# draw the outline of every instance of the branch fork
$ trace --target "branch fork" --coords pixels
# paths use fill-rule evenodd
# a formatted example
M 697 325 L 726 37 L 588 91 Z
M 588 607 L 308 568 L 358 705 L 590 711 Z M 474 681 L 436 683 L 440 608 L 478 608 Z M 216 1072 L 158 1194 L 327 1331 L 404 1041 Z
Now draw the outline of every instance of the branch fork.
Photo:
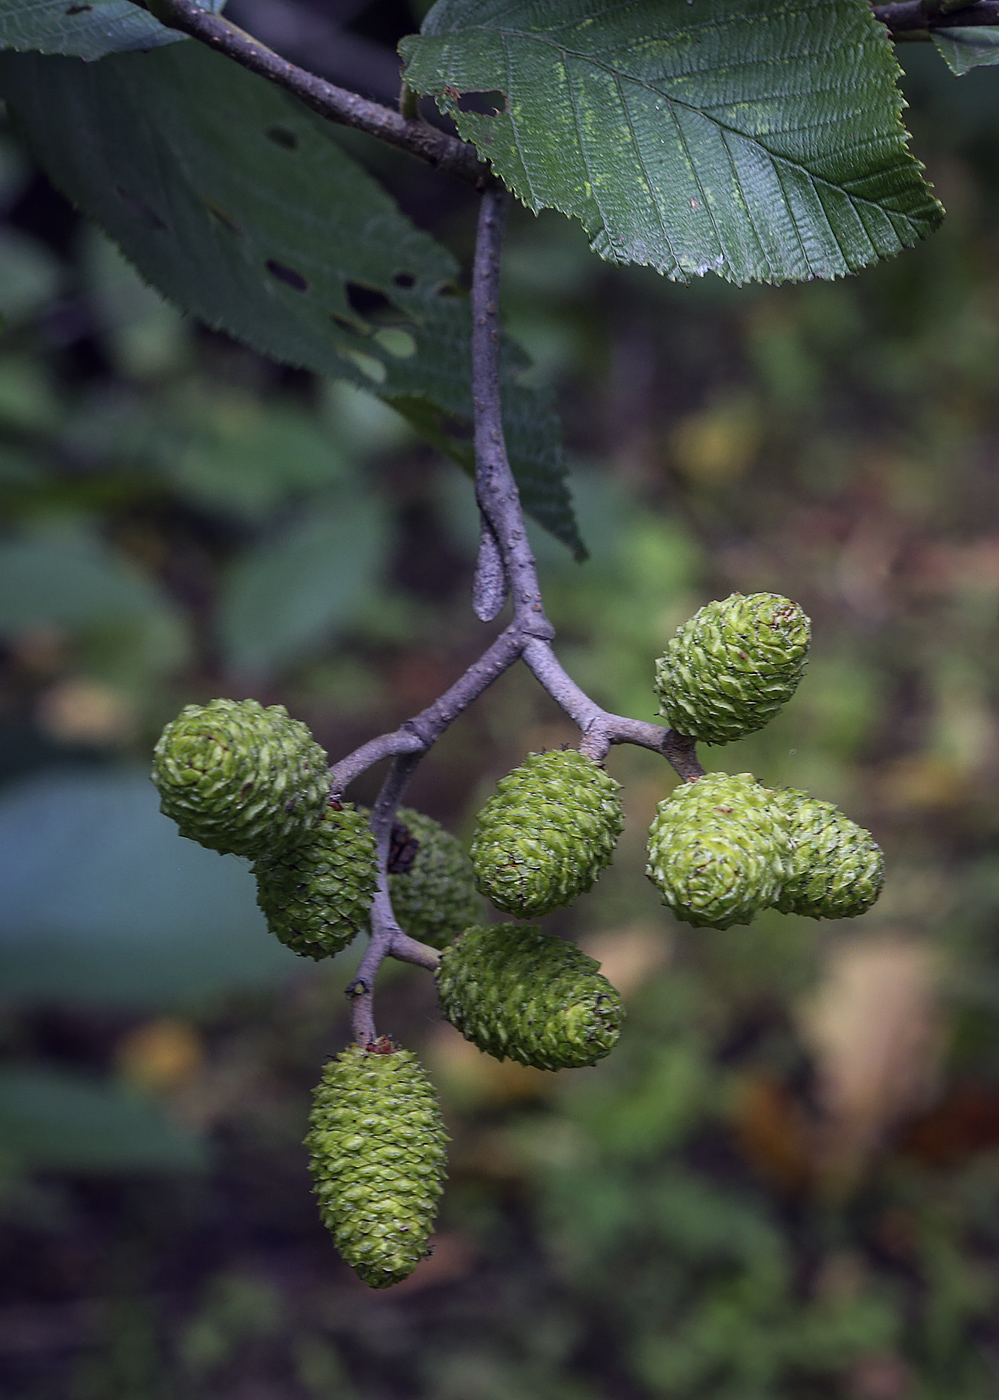
M 476 464 L 476 496 L 483 524 L 473 594 L 473 607 L 481 620 L 491 620 L 510 596 L 513 618 L 477 661 L 435 702 L 391 731 L 365 743 L 330 769 L 331 795 L 338 800 L 348 784 L 383 758 L 393 760 L 372 811 L 370 824 L 378 850 L 379 886 L 371 910 L 371 939 L 347 993 L 351 1003 L 352 1032 L 357 1043 L 368 1045 L 378 1037 L 373 1016 L 373 987 L 381 962 L 388 956 L 436 971 L 441 954 L 407 936 L 396 922 L 389 893 L 387 866 L 392 825 L 400 801 L 420 759 L 458 716 L 511 666 L 520 659 L 581 731 L 580 752 L 601 763 L 614 743 L 632 743 L 660 753 L 683 780 L 694 781 L 705 773 L 696 756 L 694 741 L 660 725 L 611 714 L 591 699 L 565 671 L 551 646 L 556 632 L 546 613 L 516 485 L 508 462 L 502 423 L 499 372 L 499 286 L 501 250 L 508 193 L 493 185 L 482 194 L 471 289 L 473 390 Z

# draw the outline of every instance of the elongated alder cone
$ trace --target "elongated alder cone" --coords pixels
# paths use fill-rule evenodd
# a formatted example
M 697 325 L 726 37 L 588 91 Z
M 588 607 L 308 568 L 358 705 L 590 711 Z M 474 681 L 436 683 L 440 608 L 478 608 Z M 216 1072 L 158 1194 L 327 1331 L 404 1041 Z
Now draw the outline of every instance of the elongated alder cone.
M 412 809 L 400 808 L 396 820 L 406 828 L 417 849 L 408 870 L 389 876 L 389 890 L 394 912 L 402 929 L 411 936 L 434 947 L 443 947 L 480 916 L 484 907 L 475 887 L 472 865 L 459 840 L 445 830 L 433 819 Z
M 531 925 L 507 924 L 469 928 L 443 954 L 437 976 L 438 993 L 443 1014 L 472 1043 L 499 1059 L 510 1058 L 527 1065 L 550 1070 L 591 1065 L 608 1054 L 618 1040 L 624 1017 L 622 1002 L 615 988 L 599 972 L 599 964 L 576 948 Z
M 746 923 L 775 902 L 791 871 L 791 845 L 784 816 L 773 795 L 749 774 L 710 773 L 692 783 L 681 783 L 668 798 L 658 804 L 650 832 L 646 872 L 678 919 L 696 925 L 724 929 L 733 924 Z
M 877 900 L 884 882 L 884 859 L 882 850 L 870 833 L 847 817 L 833 804 L 815 799 L 800 790 L 777 791 L 774 796 L 787 821 L 792 846 L 791 874 L 775 904 L 782 912 L 805 915 L 818 919 L 850 918 L 865 913 Z
M 470 851 L 478 888 L 499 908 L 518 917 L 534 917 L 571 903 L 589 888 L 610 862 L 624 822 L 618 784 L 594 761 L 574 749 L 533 754 L 498 783 L 496 794 L 486 802 L 479 815 Z
M 164 730 L 155 748 L 152 776 L 161 796 L 161 812 L 175 820 L 182 835 L 214 850 L 254 858 L 264 853 L 288 848 L 301 841 L 321 817 L 328 797 L 328 759 L 305 725 L 290 718 L 282 705 L 265 708 L 254 700 L 216 699 L 205 705 L 188 705 Z
M 257 881 L 257 900 L 272 933 L 295 952 L 318 960 L 343 950 L 368 923 L 369 910 L 377 885 L 376 845 L 364 816 L 349 804 L 328 804 L 321 820 L 302 843 L 287 852 L 260 857 L 252 868 Z
M 764 727 L 793 694 L 803 674 L 810 641 L 810 621 L 798 605 L 788 599 L 772 593 L 734 594 L 706 605 L 680 627 L 656 665 L 655 687 L 666 722 L 681 734 L 712 744 L 725 744 Z
M 320 1213 L 342 1257 L 371 1288 L 385 1288 L 406 1278 L 425 1255 L 444 1179 L 446 1135 L 435 1091 L 415 1056 L 383 1038 L 364 1048 L 353 1044 L 327 1064 L 315 1093 L 306 1143 Z

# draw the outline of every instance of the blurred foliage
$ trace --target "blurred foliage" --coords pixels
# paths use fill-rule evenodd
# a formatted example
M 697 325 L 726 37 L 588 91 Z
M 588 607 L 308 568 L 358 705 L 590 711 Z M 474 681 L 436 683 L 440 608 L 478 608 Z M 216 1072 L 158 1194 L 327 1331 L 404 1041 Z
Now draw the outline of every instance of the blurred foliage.
M 651 663 L 674 627 L 710 596 L 765 587 L 794 596 L 814 618 L 814 658 L 796 699 L 765 732 L 705 756 L 710 766 L 810 788 L 871 827 L 888 852 L 889 883 L 876 910 L 848 928 L 771 915 L 723 933 L 675 926 L 643 876 L 645 828 L 673 778 L 653 755 L 621 748 L 608 763 L 625 785 L 627 824 L 616 863 L 588 896 L 548 922 L 601 960 L 631 1011 L 619 1049 L 597 1069 L 550 1075 L 485 1058 L 440 1022 L 426 975 L 392 966 L 379 997 L 379 1024 L 421 1055 L 440 1086 L 455 1142 L 436 1253 L 399 1289 L 370 1295 L 340 1263 L 315 1215 L 300 1141 L 319 1065 L 346 1040 L 342 967 L 308 968 L 265 938 L 244 862 L 203 852 L 172 834 L 141 775 L 159 727 L 185 703 L 223 694 L 288 704 L 335 757 L 428 703 L 479 653 L 484 633 L 467 604 L 477 531 L 470 485 L 374 397 L 269 363 L 172 312 L 36 175 L 8 136 L 0 144 L 0 502 L 0 1050 L 0 1389 L 14 1400 L 520 1400 L 991 1400 L 999 1384 L 999 816 L 999 473 L 999 140 L 988 68 L 954 82 L 929 48 L 904 51 L 917 147 L 950 213 L 943 230 L 919 249 L 849 282 L 737 291 L 710 280 L 686 290 L 592 260 L 579 233 L 555 217 L 514 216 L 504 288 L 509 325 L 535 357 L 534 379 L 559 387 L 588 565 L 534 533 L 560 654 L 577 679 L 614 710 L 652 719 Z M 407 800 L 463 834 L 477 806 L 526 751 L 573 740 L 566 721 L 521 669 L 504 677 L 422 764 Z M 471 245 L 470 205 L 414 196 L 410 167 L 385 155 L 378 171 L 460 257 Z M 352 795 L 370 802 L 377 774 Z

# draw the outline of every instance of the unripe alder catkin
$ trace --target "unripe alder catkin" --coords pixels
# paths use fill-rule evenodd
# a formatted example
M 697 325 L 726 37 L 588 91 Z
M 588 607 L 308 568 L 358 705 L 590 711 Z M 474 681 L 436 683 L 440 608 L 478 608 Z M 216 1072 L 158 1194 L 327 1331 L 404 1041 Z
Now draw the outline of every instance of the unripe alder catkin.
M 257 901 L 273 934 L 296 953 L 316 959 L 331 956 L 345 948 L 368 923 L 369 910 L 377 885 L 376 844 L 364 816 L 350 804 L 328 803 L 321 820 L 302 842 L 288 851 L 263 856 L 254 863 L 253 872 L 257 881 Z
M 291 719 L 282 705 L 265 708 L 254 700 L 216 699 L 205 705 L 188 705 L 164 730 L 155 748 L 152 776 L 161 796 L 161 811 L 176 822 L 182 835 L 218 852 L 254 858 L 265 853 L 287 849 L 303 839 L 321 817 L 328 797 L 328 759 L 305 725 Z
M 599 972 L 599 964 L 576 948 L 532 925 L 505 924 L 470 928 L 443 953 L 437 975 L 439 1001 L 445 1018 L 476 1046 L 499 1059 L 509 1058 L 547 1071 L 593 1064 L 610 1052 L 618 1039 L 625 1014 L 618 992 Z
M 385 1288 L 406 1278 L 426 1254 L 445 1174 L 447 1136 L 434 1089 L 415 1056 L 383 1038 L 366 1047 L 352 1045 L 327 1064 L 315 1093 L 306 1143 L 320 1213 L 342 1257 L 371 1288 Z
M 872 907 L 881 892 L 884 880 L 884 859 L 882 850 L 871 834 L 847 817 L 833 804 L 816 799 L 801 791 L 784 790 L 773 793 L 787 823 L 792 846 L 791 871 L 776 902 L 776 907 L 783 912 L 825 919 L 858 917 Z
M 810 641 L 810 622 L 798 604 L 773 593 L 733 594 L 725 600 L 710 602 L 680 627 L 656 665 L 655 687 L 666 722 L 680 734 L 715 745 L 733 741 L 764 727 L 793 694 L 803 674 Z
M 435 947 L 443 947 L 482 914 L 483 904 L 476 890 L 471 862 L 457 838 L 445 830 L 432 818 L 409 808 L 399 808 L 397 818 L 418 847 L 406 871 L 389 875 L 389 891 L 394 913 L 404 933 Z
M 478 889 L 503 911 L 524 918 L 542 915 L 571 902 L 590 888 L 610 861 L 623 825 L 620 786 L 595 761 L 572 749 L 532 754 L 498 783 L 497 790 L 480 811 L 470 849 Z
M 774 903 L 791 871 L 791 846 L 786 821 L 772 794 L 749 774 L 710 773 L 693 782 L 682 782 L 669 797 L 658 804 L 650 831 L 646 872 L 678 919 L 695 925 L 722 928 L 750 922 L 760 912 Z

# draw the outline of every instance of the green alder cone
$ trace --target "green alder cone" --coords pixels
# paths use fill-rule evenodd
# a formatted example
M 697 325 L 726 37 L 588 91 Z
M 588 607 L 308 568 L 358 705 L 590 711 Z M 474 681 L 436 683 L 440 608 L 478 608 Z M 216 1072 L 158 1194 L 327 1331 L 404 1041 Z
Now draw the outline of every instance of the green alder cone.
M 464 928 L 481 916 L 483 906 L 476 891 L 472 866 L 458 839 L 446 831 L 433 819 L 412 809 L 401 808 L 396 819 L 405 826 L 419 846 L 409 870 L 389 876 L 389 890 L 394 912 L 402 929 L 411 936 L 435 947 L 444 947 Z
M 682 782 L 671 795 L 659 803 L 650 831 L 646 872 L 678 919 L 695 925 L 719 928 L 748 923 L 764 909 L 774 904 L 791 872 L 791 844 L 784 815 L 771 791 L 761 786 L 750 774 L 709 773 L 695 782 Z
M 667 723 L 679 733 L 713 745 L 734 741 L 765 726 L 794 693 L 803 675 L 810 641 L 810 621 L 798 605 L 773 593 L 734 594 L 724 600 L 708 603 L 679 628 L 656 665 L 654 687 Z
M 792 848 L 792 871 L 776 903 L 779 910 L 820 919 L 850 918 L 865 913 L 876 902 L 884 883 L 884 858 L 882 850 L 869 832 L 852 821 L 833 804 L 816 799 L 801 791 L 787 790 L 773 794 L 787 820 Z
M 618 991 L 599 972 L 598 962 L 534 925 L 504 924 L 469 928 L 443 953 L 436 977 L 443 1016 L 475 1045 L 498 1059 L 509 1058 L 537 1068 L 551 1070 L 592 1065 L 608 1054 L 618 1040 L 625 1013 Z
M 257 880 L 257 901 L 266 918 L 270 931 L 297 954 L 318 959 L 333 955 L 345 948 L 368 923 L 370 906 L 377 886 L 376 844 L 364 816 L 350 804 L 328 804 L 321 820 L 305 840 L 290 851 L 260 857 L 252 868 Z
M 328 797 L 328 758 L 305 725 L 290 718 L 282 705 L 265 708 L 254 700 L 215 699 L 204 706 L 188 705 L 164 730 L 155 748 L 152 776 L 161 796 L 161 811 L 176 822 L 182 835 L 218 852 L 254 858 L 262 853 L 286 849 L 303 839 L 321 817 Z
M 383 1038 L 366 1047 L 352 1045 L 327 1064 L 315 1093 L 306 1141 L 320 1214 L 343 1258 L 371 1288 L 386 1288 L 406 1278 L 426 1254 L 445 1174 L 447 1138 L 434 1088 L 414 1055 Z
M 478 889 L 502 910 L 519 917 L 539 916 L 572 902 L 591 887 L 610 861 L 623 825 L 620 785 L 591 759 L 572 749 L 531 755 L 498 784 L 497 791 L 480 811 L 471 847 L 471 857 Z

